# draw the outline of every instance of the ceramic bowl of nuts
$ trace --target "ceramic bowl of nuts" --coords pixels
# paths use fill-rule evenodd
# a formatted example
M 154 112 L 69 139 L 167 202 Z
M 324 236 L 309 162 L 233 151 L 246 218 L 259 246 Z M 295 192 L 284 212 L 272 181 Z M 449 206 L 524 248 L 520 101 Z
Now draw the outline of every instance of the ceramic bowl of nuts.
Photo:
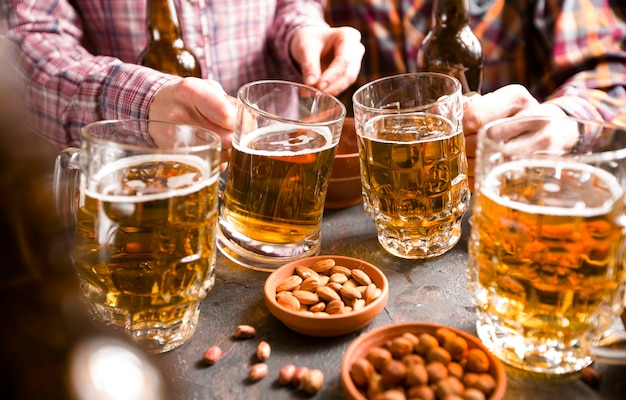
M 388 299 L 388 282 L 381 270 L 369 263 L 356 258 L 332 255 L 322 255 L 307 258 L 285 264 L 273 272 L 267 279 L 264 286 L 265 302 L 270 312 L 286 326 L 296 332 L 310 336 L 329 337 L 345 335 L 363 329 L 385 306 Z
M 341 367 L 341 380 L 346 398 L 350 400 L 360 400 L 382 398 L 410 398 L 435 399 L 459 398 L 475 400 L 489 399 L 496 400 L 503 399 L 506 388 L 506 377 L 504 368 L 501 362 L 488 352 L 478 338 L 466 332 L 441 325 L 417 322 L 388 325 L 377 328 L 363 334 L 353 341 L 344 354 Z

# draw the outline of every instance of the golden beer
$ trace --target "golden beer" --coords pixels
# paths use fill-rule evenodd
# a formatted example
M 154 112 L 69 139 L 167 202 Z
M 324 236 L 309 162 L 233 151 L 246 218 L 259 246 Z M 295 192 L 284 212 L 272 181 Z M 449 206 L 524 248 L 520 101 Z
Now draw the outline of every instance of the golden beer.
M 392 254 L 405 258 L 426 258 L 441 254 L 455 245 L 461 236 L 460 223 L 469 203 L 469 192 L 467 180 L 467 163 L 463 133 L 457 130 L 449 120 L 441 116 L 428 113 L 410 113 L 389 115 L 376 117 L 366 123 L 359 135 L 359 145 L 365 210 L 377 224 L 379 243 Z
M 314 130 L 310 129 L 301 129 L 283 126 L 277 128 L 261 128 L 257 132 L 248 134 L 245 141 L 233 145 L 229 168 L 227 185 L 223 195 L 220 219 L 220 227 L 222 234 L 233 240 L 245 249 L 250 243 L 250 251 L 263 251 L 258 244 L 277 245 L 290 245 L 305 242 L 310 238 L 318 236 L 322 217 L 327 184 L 331 170 L 336 148 L 327 129 Z
M 198 304 L 213 286 L 216 254 L 214 232 L 217 216 L 217 172 L 211 177 L 208 163 L 196 156 L 148 155 L 125 158 L 105 166 L 86 183 L 82 183 L 80 205 L 77 215 L 77 251 L 75 259 L 82 285 L 83 293 L 100 319 L 130 330 L 134 340 L 140 343 L 149 351 L 165 351 L 185 341 L 194 332 Z M 176 329 L 180 326 L 184 326 L 182 331 Z
M 520 368 L 559 373 L 582 368 L 589 360 L 581 341 L 590 340 L 594 330 L 599 327 L 600 312 L 611 304 L 622 274 L 619 256 L 622 243 L 623 190 L 613 174 L 587 164 L 549 160 L 511 161 L 494 167 L 483 180 L 476 201 L 470 245 L 469 288 L 479 307 L 479 334 L 484 341 L 497 343 L 492 349 L 500 358 Z M 555 359 L 558 367 L 553 367 L 551 358 Z

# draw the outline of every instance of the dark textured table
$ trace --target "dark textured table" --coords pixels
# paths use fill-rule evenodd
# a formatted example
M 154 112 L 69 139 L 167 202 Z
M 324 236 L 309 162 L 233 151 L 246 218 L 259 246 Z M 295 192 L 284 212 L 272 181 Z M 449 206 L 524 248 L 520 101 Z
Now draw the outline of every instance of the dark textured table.
M 315 338 L 292 332 L 270 314 L 265 305 L 263 295 L 263 285 L 268 274 L 239 267 L 220 255 L 218 259 L 216 284 L 201 306 L 200 320 L 195 335 L 184 345 L 168 353 L 154 356 L 164 372 L 169 391 L 168 398 L 184 400 L 203 399 L 344 399 L 340 377 L 340 365 L 344 351 L 359 334 L 376 327 L 400 322 L 421 321 L 444 324 L 475 334 L 475 313 L 464 283 L 467 260 L 467 239 L 469 228 L 466 218 L 463 227 L 463 236 L 454 249 L 440 257 L 424 261 L 403 260 L 389 255 L 378 244 L 374 225 L 360 205 L 340 210 L 327 210 L 324 216 L 321 253 L 358 257 L 377 265 L 387 276 L 390 286 L 389 300 L 385 309 L 366 327 L 358 332 L 337 338 Z M 594 364 L 604 379 L 598 388 L 592 388 L 576 377 L 549 381 L 536 377 L 525 376 L 516 371 L 507 369 L 508 382 L 506 399 L 626 399 L 626 366 L 601 364 Z M 291 386 L 281 387 L 277 381 L 278 371 L 285 363 L 323 370 L 325 381 L 322 389 L 313 397 Z M 249 367 L 256 362 L 256 345 L 261 339 L 269 342 L 273 350 L 267 362 L 269 371 L 267 378 L 250 384 L 247 378 Z M 218 345 L 226 352 L 216 365 L 206 366 L 202 360 L 203 351 L 211 345 Z M 241 324 L 249 324 L 257 329 L 257 337 L 247 340 L 233 339 L 235 328 Z

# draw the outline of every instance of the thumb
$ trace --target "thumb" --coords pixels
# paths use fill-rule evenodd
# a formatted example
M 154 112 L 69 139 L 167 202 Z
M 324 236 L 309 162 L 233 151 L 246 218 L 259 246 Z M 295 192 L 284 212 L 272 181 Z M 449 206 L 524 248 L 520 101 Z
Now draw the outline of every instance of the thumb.
M 313 86 L 317 83 L 321 75 L 321 60 L 322 46 L 320 40 L 316 40 L 315 35 L 307 35 L 307 28 L 301 28 L 296 34 L 292 41 L 292 57 L 298 62 L 303 78 L 303 82 L 308 85 Z
M 313 86 L 317 83 L 320 77 L 321 73 L 321 67 L 319 57 L 313 57 L 309 59 L 305 59 L 301 65 L 301 69 L 303 77 L 303 80 L 306 85 Z M 308 55 L 311 56 L 311 54 Z

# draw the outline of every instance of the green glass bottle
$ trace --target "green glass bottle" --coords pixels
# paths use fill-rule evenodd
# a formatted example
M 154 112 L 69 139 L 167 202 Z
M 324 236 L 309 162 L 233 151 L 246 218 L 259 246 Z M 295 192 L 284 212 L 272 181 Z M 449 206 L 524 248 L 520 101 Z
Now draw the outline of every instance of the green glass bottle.
M 431 29 L 423 40 L 418 50 L 417 61 L 418 71 L 439 72 L 454 76 L 462 83 L 463 93 L 474 92 L 480 93 L 482 87 L 483 73 L 483 51 L 482 44 L 478 38 L 472 31 L 470 25 L 469 0 L 435 0 L 432 17 L 432 25 Z
M 173 0 L 147 0 L 147 17 L 146 21 L 148 37 L 148 44 L 141 54 L 138 63 L 156 70 L 185 77 L 202 77 L 200 63 L 196 57 L 184 44 L 177 11 Z

